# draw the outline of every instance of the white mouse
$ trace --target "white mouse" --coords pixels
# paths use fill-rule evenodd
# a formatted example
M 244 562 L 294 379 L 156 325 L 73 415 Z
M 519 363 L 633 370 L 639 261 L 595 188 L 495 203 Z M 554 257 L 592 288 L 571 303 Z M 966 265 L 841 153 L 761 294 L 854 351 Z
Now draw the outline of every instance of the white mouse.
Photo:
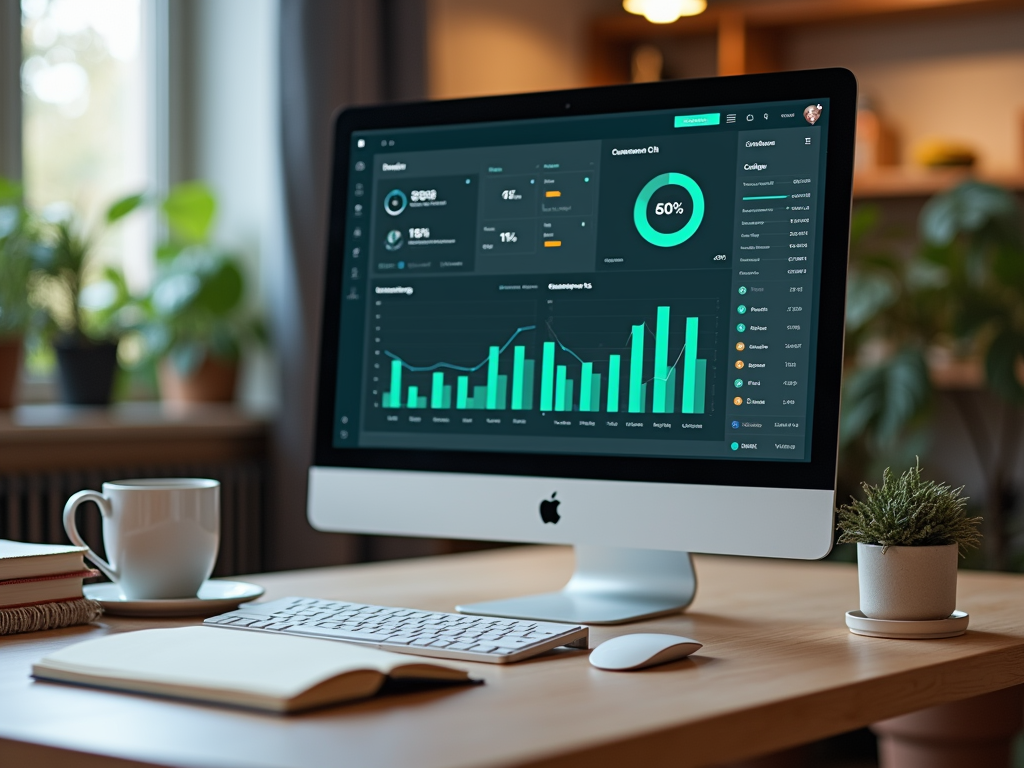
M 618 636 L 603 643 L 591 652 L 589 659 L 591 664 L 599 669 L 618 671 L 636 670 L 681 659 L 700 649 L 703 644 L 688 637 L 664 634 L 638 633 Z

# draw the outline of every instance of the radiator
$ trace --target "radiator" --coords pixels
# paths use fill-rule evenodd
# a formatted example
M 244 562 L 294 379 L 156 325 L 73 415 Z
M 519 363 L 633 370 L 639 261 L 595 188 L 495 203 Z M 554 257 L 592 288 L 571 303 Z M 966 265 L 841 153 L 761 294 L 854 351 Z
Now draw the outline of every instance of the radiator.
M 256 573 L 262 570 L 262 537 L 264 501 L 263 467 L 258 461 L 191 466 L 127 467 L 113 469 L 35 473 L 0 473 L 0 538 L 31 542 L 63 544 L 70 543 L 63 528 L 62 517 L 64 504 L 73 493 L 85 489 L 100 491 L 103 482 L 129 478 L 198 477 L 215 479 L 221 483 L 221 544 L 213 576 L 229 576 L 245 573 Z M 103 555 L 100 513 L 91 501 L 79 507 L 77 520 L 80 533 L 96 552 Z

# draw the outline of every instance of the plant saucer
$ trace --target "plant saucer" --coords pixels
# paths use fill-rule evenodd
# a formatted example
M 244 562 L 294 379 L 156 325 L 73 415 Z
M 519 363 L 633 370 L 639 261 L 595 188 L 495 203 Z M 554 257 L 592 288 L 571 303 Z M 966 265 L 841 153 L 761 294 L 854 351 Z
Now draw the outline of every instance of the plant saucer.
M 965 633 L 969 622 L 969 613 L 957 610 L 945 619 L 912 621 L 873 619 L 866 616 L 859 610 L 846 612 L 846 623 L 852 633 L 865 636 L 896 639 L 936 639 L 960 636 Z

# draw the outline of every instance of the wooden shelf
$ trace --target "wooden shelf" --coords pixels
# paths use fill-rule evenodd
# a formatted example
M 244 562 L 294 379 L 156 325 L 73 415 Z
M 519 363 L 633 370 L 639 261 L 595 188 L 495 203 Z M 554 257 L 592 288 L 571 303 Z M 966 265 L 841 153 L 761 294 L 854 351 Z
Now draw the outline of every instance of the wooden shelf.
M 920 20 L 1024 7 L 1022 0 L 771 0 L 719 0 L 698 16 L 683 18 L 671 24 L 653 24 L 641 17 L 622 12 L 599 17 L 592 22 L 590 29 L 590 80 L 593 85 L 629 83 L 631 73 L 630 58 L 632 50 L 637 44 L 660 39 L 680 39 L 698 36 L 716 36 L 718 75 L 776 71 L 782 68 L 780 35 L 788 30 L 815 25 L 906 19 Z
M 989 174 L 977 173 L 965 168 L 907 169 L 895 167 L 890 169 L 880 169 L 855 175 L 853 192 L 855 199 L 883 199 L 928 197 L 951 188 L 959 183 L 973 178 L 983 182 L 994 184 L 1018 192 L 1024 191 L 1024 172 L 1013 174 Z

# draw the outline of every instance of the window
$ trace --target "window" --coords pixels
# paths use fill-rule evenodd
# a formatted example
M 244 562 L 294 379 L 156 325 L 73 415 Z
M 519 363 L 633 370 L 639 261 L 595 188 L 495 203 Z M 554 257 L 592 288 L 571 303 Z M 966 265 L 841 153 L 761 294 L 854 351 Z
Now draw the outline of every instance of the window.
M 28 205 L 37 210 L 70 204 L 90 228 L 99 223 L 106 206 L 121 196 L 151 187 L 153 139 L 150 99 L 151 82 L 143 2 L 139 0 L 22 0 L 23 175 Z M 105 235 L 98 245 L 97 260 L 122 266 L 131 284 L 144 286 L 151 266 L 152 240 L 147 223 L 140 217 Z

